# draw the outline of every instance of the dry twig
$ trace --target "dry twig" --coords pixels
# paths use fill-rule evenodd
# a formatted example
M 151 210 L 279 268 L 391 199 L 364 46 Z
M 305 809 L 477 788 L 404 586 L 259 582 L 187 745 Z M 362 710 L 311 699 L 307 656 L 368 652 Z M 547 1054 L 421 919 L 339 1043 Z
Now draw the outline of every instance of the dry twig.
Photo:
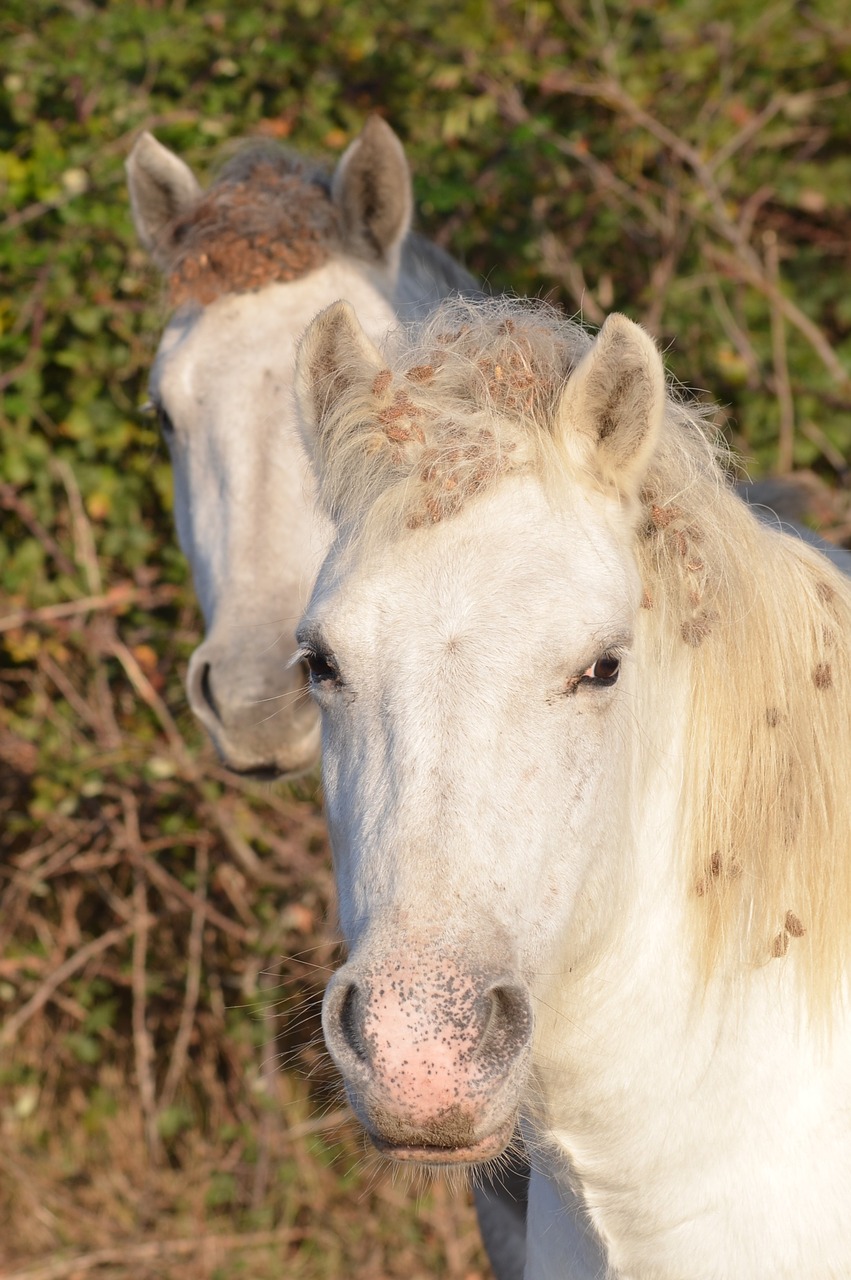
M 115 928 L 93 939 L 82 947 L 45 979 L 34 996 L 7 1019 L 0 1029 L 0 1048 L 12 1043 L 22 1028 L 51 998 L 56 990 L 70 977 L 86 965 L 89 961 L 108 949 L 121 943 L 133 932 L 136 921 Z M 149 916 L 146 924 L 154 923 Z
M 118 1248 L 107 1248 L 61 1260 L 52 1260 L 32 1268 L 11 1272 L 0 1272 L 0 1280 L 68 1280 L 79 1277 L 100 1267 L 152 1263 L 180 1257 L 214 1257 L 218 1253 L 230 1253 L 244 1250 L 293 1243 L 303 1239 L 305 1234 L 301 1229 L 285 1227 L 272 1230 L 222 1235 L 201 1235 L 187 1239 L 128 1243 Z
M 774 371 L 774 388 L 779 408 L 778 439 L 776 469 L 782 475 L 791 471 L 794 459 L 794 433 L 795 427 L 794 406 L 789 375 L 784 317 L 779 308 L 773 302 L 770 309 L 772 348 Z M 779 248 L 776 233 L 768 229 L 763 236 L 768 277 L 779 295 Z
M 206 917 L 206 899 L 209 868 L 209 859 L 206 844 L 200 842 L 196 850 L 196 871 L 198 886 L 195 905 L 192 912 L 187 958 L 187 973 L 184 998 L 179 1024 L 167 1072 L 160 1097 L 159 1108 L 161 1112 L 171 1106 L 185 1070 L 201 985 L 203 930 Z
M 132 901 L 133 911 L 132 990 L 133 996 L 132 1019 L 134 1053 L 139 1094 L 149 1155 L 155 1161 L 159 1159 L 161 1147 L 157 1125 L 156 1090 L 154 1071 L 155 1052 L 147 1023 L 147 956 L 149 927 L 152 917 L 148 914 L 146 881 L 137 863 Z M 136 798 L 128 789 L 122 796 L 125 819 L 125 838 L 129 848 L 139 852 L 141 845 Z
M 132 604 L 147 609 L 155 609 L 176 599 L 181 593 L 181 588 L 168 584 L 153 588 L 137 588 L 133 583 L 125 582 L 114 585 L 106 593 L 31 609 L 21 609 L 0 617 L 0 632 L 15 630 L 32 625 L 47 624 L 93 612 L 121 612 Z

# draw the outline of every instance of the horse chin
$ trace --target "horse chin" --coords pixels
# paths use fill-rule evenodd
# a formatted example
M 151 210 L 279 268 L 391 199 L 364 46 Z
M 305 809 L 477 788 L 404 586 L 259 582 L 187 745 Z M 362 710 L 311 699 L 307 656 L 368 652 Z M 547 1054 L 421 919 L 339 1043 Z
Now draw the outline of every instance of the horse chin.
M 498 1158 L 507 1148 L 515 1131 L 515 1119 L 513 1115 L 509 1120 L 484 1137 L 470 1144 L 457 1146 L 453 1145 L 402 1143 L 393 1142 L 373 1132 L 369 1132 L 370 1140 L 379 1152 L 397 1162 L 444 1168 L 477 1165 Z
M 318 767 L 320 758 L 318 752 L 304 763 L 290 768 L 273 763 L 253 765 L 246 767 L 239 767 L 232 764 L 220 752 L 220 759 L 223 766 L 234 775 L 258 782 L 289 782 L 305 776 Z
M 317 725 L 317 732 L 311 734 L 295 746 L 280 747 L 265 759 L 261 754 L 252 759 L 253 753 L 230 742 L 222 741 L 218 735 L 211 734 L 216 752 L 223 767 L 233 774 L 256 781 L 271 782 L 291 781 L 310 773 L 318 767 L 321 754 L 321 741 Z

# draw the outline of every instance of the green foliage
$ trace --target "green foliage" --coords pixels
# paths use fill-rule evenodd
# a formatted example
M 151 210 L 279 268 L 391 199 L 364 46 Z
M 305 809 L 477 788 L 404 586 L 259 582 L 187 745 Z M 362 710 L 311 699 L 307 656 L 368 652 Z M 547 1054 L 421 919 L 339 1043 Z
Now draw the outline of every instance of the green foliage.
M 426 0 L 404 7 L 392 0 L 219 0 L 4 0 L 0 20 L 0 705 L 0 1024 L 16 1031 L 0 1072 L 0 1110 L 21 1150 L 50 1151 L 72 1179 L 90 1176 L 61 1115 L 102 1145 L 105 1162 L 124 1160 L 128 1086 L 150 1151 L 184 1183 L 195 1175 L 192 1230 L 210 1214 L 301 1229 L 310 1198 L 364 1196 L 358 1139 L 312 1130 L 296 1071 L 317 1071 L 315 999 L 334 950 L 320 924 L 330 887 L 314 784 L 280 795 L 220 775 L 186 710 L 181 678 L 201 628 L 171 523 L 171 470 L 155 426 L 138 410 L 164 318 L 159 281 L 133 237 L 122 165 L 138 131 L 147 127 L 206 176 L 243 136 L 276 138 L 333 161 L 376 109 L 400 132 L 412 163 L 421 226 L 497 290 L 546 295 L 595 324 L 616 307 L 643 321 L 664 345 L 673 374 L 726 406 L 734 442 L 758 469 L 807 464 L 834 483 L 851 451 L 851 315 L 847 205 L 851 182 L 850 48 L 841 0 L 782 6 L 755 0 Z M 429 1248 L 429 1273 L 449 1274 L 435 1238 L 401 1223 L 395 1201 L 389 1213 L 406 1246 L 377 1255 L 363 1214 L 348 1237 L 370 1274 L 414 1275 L 411 1248 Z M 350 1258 L 314 1226 L 284 1265 L 294 1279 L 349 1273 Z M 38 1217 L 16 1199 L 27 1184 L 12 1171 L 8 1188 L 0 1172 L 0 1218 L 22 1224 L 11 1250 L 26 1253 L 25 1227 Z M 301 1146 L 293 1145 L 276 1115 L 295 1101 L 303 1108 Z M 73 1216 L 35 1247 L 90 1239 Z M 277 1072 L 274 1105 L 265 1064 L 280 1054 L 293 1070 Z M 50 975 L 83 956 L 56 990 Z M 197 928 L 199 895 L 215 913 Z M 266 1268 L 245 1274 L 281 1274 L 274 1251 Z M 150 1097 L 141 1087 L 148 1052 Z
M 639 0 L 571 9 L 570 4 L 427 0 L 410 11 L 386 0 L 365 7 L 342 0 L 270 0 L 250 6 L 61 5 L 11 0 L 0 22 L 5 68 L 0 110 L 0 187 L 9 212 L 0 267 L 7 282 L 0 351 L 7 382 L 5 480 L 39 490 L 39 506 L 48 502 L 47 461 L 54 455 L 73 461 L 86 504 L 101 528 L 110 564 L 136 567 L 156 557 L 166 523 L 167 467 L 153 430 L 135 415 L 161 316 L 155 286 L 131 233 L 120 166 L 137 129 L 148 126 L 204 171 L 215 156 L 213 141 L 264 131 L 317 151 L 339 150 L 372 109 L 382 110 L 400 131 L 412 157 L 423 221 L 497 288 L 554 293 L 572 310 L 583 300 L 591 320 L 615 306 L 651 320 L 682 382 L 709 388 L 730 406 L 741 443 L 766 466 L 774 463 L 778 416 L 764 237 L 778 237 L 780 289 L 821 331 L 840 362 L 851 363 L 844 214 L 851 177 L 846 81 L 851 65 L 839 0 L 821 0 L 807 10 L 709 0 L 648 5 Z M 788 364 L 794 394 L 814 396 L 810 419 L 842 449 L 847 446 L 848 383 L 838 383 L 787 313 Z M 812 462 L 814 448 L 798 433 L 796 457 Z

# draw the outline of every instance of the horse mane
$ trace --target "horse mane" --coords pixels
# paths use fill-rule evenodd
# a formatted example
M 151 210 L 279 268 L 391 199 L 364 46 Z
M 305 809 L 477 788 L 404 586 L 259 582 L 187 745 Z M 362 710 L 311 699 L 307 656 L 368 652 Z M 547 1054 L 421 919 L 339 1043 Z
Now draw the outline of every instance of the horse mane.
M 664 696 L 672 670 L 684 669 L 689 688 L 681 824 L 682 869 L 706 976 L 725 958 L 754 967 L 790 955 L 815 1003 L 829 1004 L 848 958 L 851 927 L 851 583 L 807 543 L 767 526 L 733 493 L 707 426 L 708 411 L 670 390 L 661 436 L 642 489 L 634 548 L 645 589 L 641 624 L 651 656 L 645 703 Z M 476 302 L 456 299 L 444 304 L 425 324 L 400 332 L 387 344 L 385 369 L 368 366 L 346 370 L 346 390 L 327 397 L 322 437 L 317 441 L 320 497 L 346 538 L 381 541 L 450 517 L 509 473 L 533 472 L 549 484 L 569 468 L 554 432 L 555 408 L 568 375 L 591 343 L 586 332 L 545 305 L 501 299 Z
M 684 774 L 683 844 L 689 860 L 686 872 L 706 973 L 724 953 L 755 966 L 796 953 L 809 994 L 824 1008 L 835 995 L 851 942 L 851 792 L 847 773 L 851 750 L 851 583 L 819 552 L 800 539 L 767 526 L 711 475 L 677 485 L 677 471 L 659 460 L 645 488 L 645 517 L 638 548 L 648 607 L 656 616 L 650 632 L 660 672 L 678 647 L 686 650 L 690 696 Z
M 173 225 L 172 234 L 175 252 L 167 274 L 171 306 L 192 302 L 205 306 L 226 293 L 245 293 L 275 282 L 290 282 L 305 276 L 344 249 L 342 221 L 331 195 L 331 179 L 327 169 L 278 144 L 262 141 L 247 144 L 226 162 L 215 181 Z M 403 243 L 398 302 L 405 318 L 425 315 L 451 291 L 476 296 L 481 292 L 472 277 L 449 254 L 414 232 Z
M 446 296 L 456 293 L 473 299 L 487 296 L 469 272 L 444 250 L 420 234 L 411 231 L 402 245 L 402 260 L 396 302 L 402 318 L 406 320 L 424 319 Z
M 173 225 L 174 255 L 167 274 L 171 305 L 177 306 L 189 302 L 206 305 L 226 293 L 244 293 L 274 282 L 288 282 L 302 277 L 326 262 L 340 243 L 340 218 L 330 196 L 330 179 L 325 171 L 285 148 L 266 142 L 249 144 L 226 163 L 215 181 Z

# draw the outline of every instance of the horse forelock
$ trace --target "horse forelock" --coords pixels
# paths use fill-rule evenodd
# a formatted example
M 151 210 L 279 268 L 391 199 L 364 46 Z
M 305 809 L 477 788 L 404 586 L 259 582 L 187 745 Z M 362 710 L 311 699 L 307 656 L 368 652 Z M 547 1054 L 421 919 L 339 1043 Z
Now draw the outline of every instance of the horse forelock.
M 851 584 L 824 557 L 803 542 L 760 523 L 729 486 L 720 452 L 707 427 L 708 411 L 670 393 L 661 437 L 644 482 L 633 550 L 645 587 L 641 613 L 653 669 L 643 674 L 651 716 L 654 698 L 665 698 L 671 663 L 685 666 L 688 689 L 681 844 L 696 936 L 708 973 L 730 952 L 750 966 L 796 957 L 808 993 L 829 1003 L 851 947 L 851 712 Z M 494 300 L 482 305 L 458 300 L 443 305 L 427 324 L 399 333 L 385 352 L 386 368 L 363 370 L 331 405 L 318 449 L 321 497 L 352 546 L 397 539 L 449 517 L 511 473 L 531 472 L 547 483 L 563 464 L 553 437 L 554 410 L 566 379 L 591 342 L 583 330 L 544 305 Z
M 367 538 L 385 538 L 397 531 L 436 523 L 460 511 L 470 498 L 487 490 L 502 476 L 543 467 L 542 456 L 552 438 L 553 411 L 567 375 L 590 343 L 586 333 L 543 304 L 457 298 L 442 304 L 427 322 L 401 330 L 386 344 L 386 368 L 356 371 L 343 396 L 329 395 L 320 440 L 320 495 L 332 516 L 350 529 L 361 524 Z
M 168 272 L 169 299 L 174 307 L 190 302 L 206 306 L 224 294 L 250 292 L 272 283 L 295 281 L 324 264 L 340 244 L 339 214 L 330 197 L 330 184 L 326 174 L 284 149 L 262 144 L 244 149 L 226 164 L 217 180 L 170 229 L 174 252 Z

